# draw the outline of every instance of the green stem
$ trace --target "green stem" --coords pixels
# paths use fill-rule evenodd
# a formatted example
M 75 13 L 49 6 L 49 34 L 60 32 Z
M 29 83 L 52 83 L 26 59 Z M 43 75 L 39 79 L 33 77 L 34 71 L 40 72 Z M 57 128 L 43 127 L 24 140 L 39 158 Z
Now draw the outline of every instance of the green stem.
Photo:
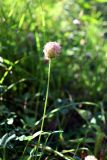
M 40 145 L 41 138 L 43 130 L 45 118 L 46 116 L 46 111 L 48 99 L 49 92 L 49 88 L 50 76 L 51 64 L 51 60 L 49 60 L 49 64 L 48 73 L 48 79 L 47 86 L 46 95 L 44 107 L 43 115 L 42 118 L 43 116 L 42 121 L 40 132 L 41 130 L 39 137 L 37 146 L 36 145 L 31 152 L 32 152 L 32 153 L 28 159 L 29 160 L 31 159 L 32 154 L 36 151 L 36 156 L 38 152 L 38 148 Z M 37 160 L 40 160 L 40 156 L 39 159 Z M 36 150 L 36 146 L 37 148 L 37 150 Z
M 51 60 L 49 60 L 49 64 L 48 73 L 48 79 L 47 86 L 46 97 L 44 107 L 43 117 L 41 127 L 41 131 L 40 129 L 41 132 L 39 136 L 38 143 L 38 147 L 39 147 L 41 139 L 42 132 L 43 130 L 45 117 L 46 115 L 46 111 L 48 99 L 49 92 L 49 88 L 50 74 L 51 64 Z
M 4 146 L 3 153 L 3 160 L 6 160 L 6 148 Z

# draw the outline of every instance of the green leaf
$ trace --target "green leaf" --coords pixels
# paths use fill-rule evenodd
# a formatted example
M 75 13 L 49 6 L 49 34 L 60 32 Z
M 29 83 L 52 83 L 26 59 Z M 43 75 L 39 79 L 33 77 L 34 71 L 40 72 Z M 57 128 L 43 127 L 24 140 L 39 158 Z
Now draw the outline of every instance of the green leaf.
M 4 149 L 6 147 L 7 143 L 14 139 L 15 139 L 16 135 L 15 134 L 9 135 L 7 132 L 0 140 L 0 147 L 1 145 Z
M 21 28 L 23 24 L 25 18 L 25 14 L 24 13 L 21 17 L 19 24 L 19 28 Z
M 106 135 L 102 132 L 100 131 L 96 133 L 96 139 L 94 153 L 96 157 L 98 153 L 99 152 L 101 145 L 102 147 L 102 142 L 105 136 Z
M 91 116 L 91 112 L 83 109 L 76 109 L 76 110 L 85 121 L 86 119 L 86 121 L 90 119 L 92 115 Z
M 102 3 L 107 2 L 107 0 L 96 0 L 96 2 Z
M 14 119 L 12 118 L 8 118 L 7 120 L 7 124 L 11 125 L 12 123 L 13 125 Z

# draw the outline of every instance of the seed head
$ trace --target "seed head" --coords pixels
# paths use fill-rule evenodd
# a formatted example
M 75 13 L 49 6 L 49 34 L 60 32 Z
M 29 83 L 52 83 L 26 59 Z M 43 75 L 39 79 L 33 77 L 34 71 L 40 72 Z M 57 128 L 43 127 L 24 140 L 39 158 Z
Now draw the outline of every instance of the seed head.
M 59 55 L 61 51 L 61 47 L 59 43 L 55 42 L 47 42 L 45 46 L 44 45 L 43 53 L 44 51 L 44 56 L 45 60 L 48 60 L 57 56 L 59 56 Z

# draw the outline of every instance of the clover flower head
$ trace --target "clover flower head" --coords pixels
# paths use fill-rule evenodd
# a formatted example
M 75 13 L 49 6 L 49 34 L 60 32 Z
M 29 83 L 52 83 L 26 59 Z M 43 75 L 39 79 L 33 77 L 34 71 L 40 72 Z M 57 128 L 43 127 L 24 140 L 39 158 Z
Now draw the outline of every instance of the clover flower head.
M 92 155 L 89 155 L 85 157 L 85 160 L 97 160 L 97 158 L 96 157 Z
M 55 57 L 59 56 L 59 55 L 61 51 L 61 47 L 59 43 L 57 42 L 47 42 L 45 46 L 44 45 L 43 53 L 44 51 L 44 56 L 45 60 L 48 60 Z

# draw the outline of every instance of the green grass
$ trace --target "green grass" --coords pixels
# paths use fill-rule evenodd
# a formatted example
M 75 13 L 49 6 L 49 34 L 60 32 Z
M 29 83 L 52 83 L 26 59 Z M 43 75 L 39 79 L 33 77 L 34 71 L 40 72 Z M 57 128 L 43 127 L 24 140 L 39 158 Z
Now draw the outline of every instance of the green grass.
M 87 155 L 93 154 L 98 158 L 103 157 L 103 160 L 107 160 L 107 139 L 106 130 L 107 108 L 106 110 L 107 98 L 106 88 L 107 80 L 107 65 L 106 22 L 106 3 L 99 0 L 93 1 L 77 0 L 79 1 L 65 0 L 60 1 L 54 0 L 36 0 L 27 1 L 15 0 L 1 0 L 0 3 L 0 160 L 35 160 L 46 160 L 72 160 L 81 159 Z M 49 65 L 44 61 L 43 48 L 45 44 L 50 41 L 56 41 L 60 43 L 62 48 L 60 57 L 51 60 L 51 77 L 50 74 L 50 62 Z M 73 23 L 77 21 L 80 23 Z

